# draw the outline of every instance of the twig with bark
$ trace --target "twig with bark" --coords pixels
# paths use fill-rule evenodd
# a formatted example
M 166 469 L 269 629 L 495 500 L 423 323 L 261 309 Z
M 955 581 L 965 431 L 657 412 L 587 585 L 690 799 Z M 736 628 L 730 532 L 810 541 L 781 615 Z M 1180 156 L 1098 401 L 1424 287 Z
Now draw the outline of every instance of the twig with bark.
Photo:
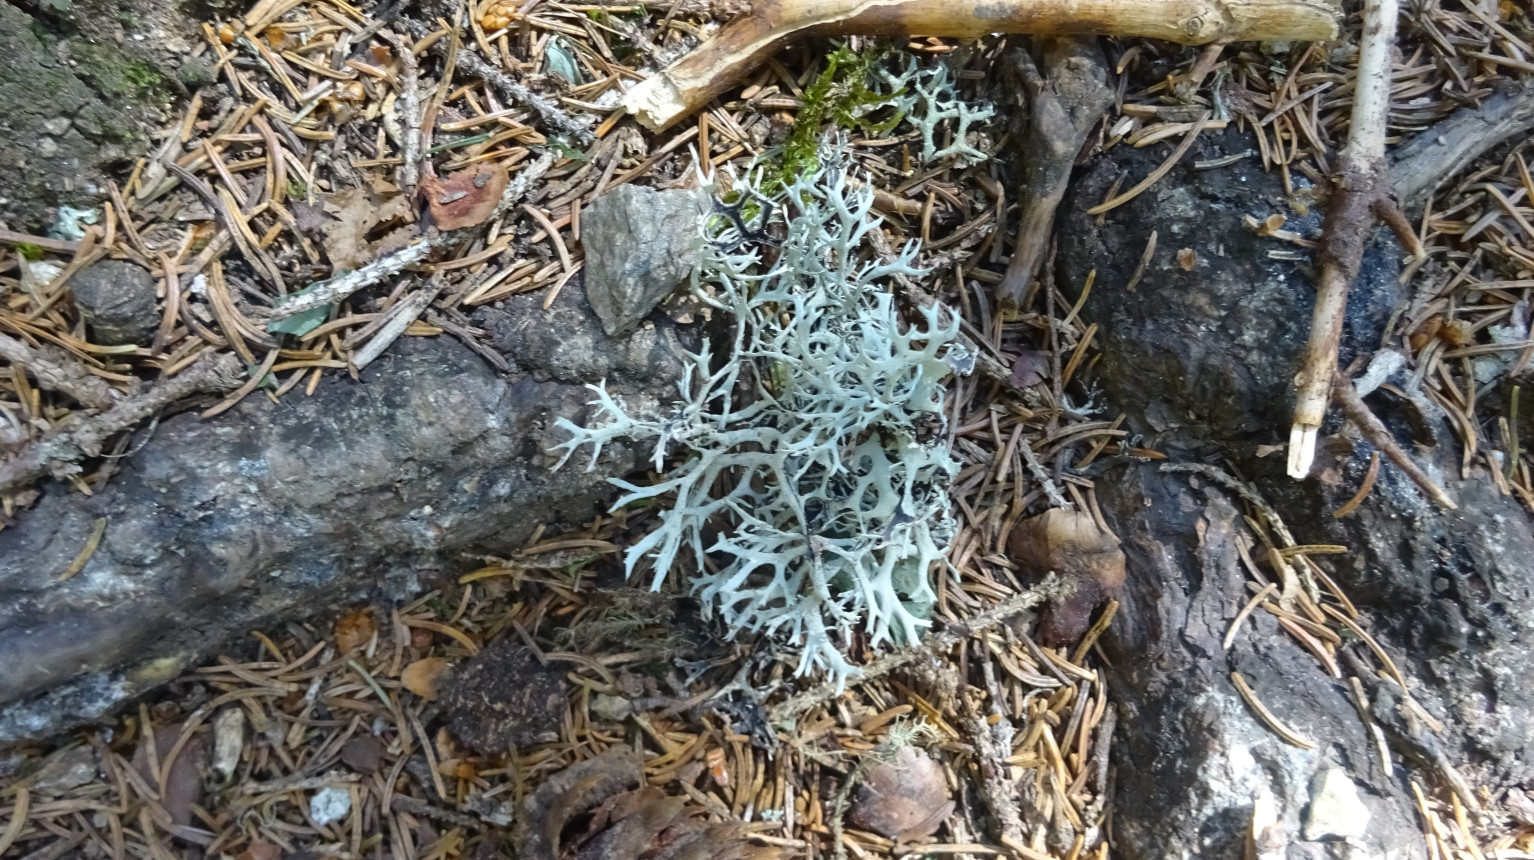
M 0 358 L 5 358 L 14 366 L 24 367 L 42 388 L 59 392 L 67 395 L 83 406 L 97 410 L 107 410 L 117 402 L 119 395 L 107 382 L 93 375 L 82 365 L 60 351 L 36 349 L 17 339 L 0 333 Z
M 728 89 L 788 43 L 812 37 L 843 35 L 922 35 L 973 38 L 993 33 L 1027 33 L 1036 35 L 1141 36 L 1188 44 L 1250 40 L 1325 40 L 1336 36 L 1336 6 L 1323 0 L 1009 0 L 963 3 L 952 0 L 759 0 L 748 13 L 730 23 L 693 52 L 630 90 L 621 103 L 652 131 L 664 129 Z
M 80 419 L 29 445 L 9 460 L 0 465 L 0 493 L 14 492 L 50 474 L 67 475 L 76 471 L 79 460 L 100 455 L 109 439 L 118 433 L 132 428 L 174 403 L 195 394 L 228 391 L 239 386 L 243 373 L 240 359 L 231 353 L 204 356 L 187 369 L 140 394 L 123 400 L 105 413 Z
M 863 667 L 862 672 L 850 680 L 854 684 L 868 683 L 924 659 L 937 655 L 943 655 L 955 645 L 974 634 L 988 630 L 1027 610 L 1047 601 L 1058 600 L 1071 596 L 1075 588 L 1051 573 L 1038 586 L 1015 595 L 967 620 L 948 625 L 944 630 L 929 635 L 922 643 L 901 648 L 886 655 Z M 773 725 L 795 719 L 811 709 L 840 695 L 843 691 L 837 683 L 826 682 L 793 696 L 770 709 L 767 720 Z
M 1356 277 L 1376 218 L 1385 221 L 1416 256 L 1423 253 L 1412 229 L 1393 197 L 1384 153 L 1391 84 L 1391 54 L 1394 46 L 1398 9 L 1398 0 L 1367 0 L 1348 143 L 1339 156 L 1332 174 L 1333 185 L 1320 252 L 1320 272 L 1310 337 L 1296 381 L 1296 401 L 1288 449 L 1288 473 L 1294 478 L 1305 478 L 1312 464 L 1317 440 L 1337 370 L 1337 356 L 1349 290 Z
M 1408 453 L 1399 445 L 1379 418 L 1373 414 L 1351 381 L 1344 375 L 1338 375 L 1333 385 L 1332 392 L 1346 417 L 1358 427 L 1363 436 L 1378 448 L 1386 457 L 1406 474 L 1436 504 L 1449 510 L 1458 509 L 1456 505 L 1447 495 L 1410 457 Z
M 571 117 L 554 102 L 533 92 L 481 57 L 469 46 L 461 46 L 457 51 L 455 67 L 470 76 L 483 79 L 506 97 L 535 111 L 543 121 L 557 131 L 569 135 L 578 143 L 588 144 L 595 139 L 592 131 Z M 432 31 L 424 24 L 411 18 L 402 18 L 402 23 L 416 39 L 423 39 Z M 445 57 L 450 49 L 446 43 L 439 41 L 431 49 Z

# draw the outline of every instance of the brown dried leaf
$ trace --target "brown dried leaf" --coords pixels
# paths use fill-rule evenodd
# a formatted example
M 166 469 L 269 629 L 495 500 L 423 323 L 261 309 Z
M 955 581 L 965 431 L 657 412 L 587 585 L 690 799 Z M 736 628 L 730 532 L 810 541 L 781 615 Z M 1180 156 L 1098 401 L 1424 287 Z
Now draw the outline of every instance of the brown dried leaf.
M 1045 353 L 1024 347 L 1013 361 L 1008 382 L 1018 388 L 1025 388 L 1040 383 L 1046 379 L 1050 367 L 1049 356 Z
M 361 735 L 348 740 L 343 746 L 340 752 L 342 762 L 364 776 L 370 775 L 380 768 L 385 752 L 385 746 L 378 738 L 368 735 Z
M 592 812 L 612 798 L 641 785 L 643 781 L 643 764 L 637 753 L 625 746 L 614 746 L 599 756 L 572 765 L 545 780 L 534 792 L 525 798 L 517 835 L 517 855 L 532 860 L 555 860 L 559 857 L 564 828 L 571 821 Z
M 376 632 L 376 625 L 371 608 L 364 608 L 345 614 L 338 619 L 334 626 L 334 634 L 337 648 L 344 653 L 368 644 Z
M 905 746 L 896 751 L 893 761 L 873 763 L 865 768 L 848 815 L 848 821 L 857 827 L 891 838 L 902 835 L 909 839 L 920 839 L 932 835 L 952 811 L 954 807 L 942 767 L 916 747 Z
M 451 671 L 448 662 L 441 658 L 426 658 L 414 662 L 404 668 L 400 677 L 400 682 L 406 689 L 431 702 L 437 699 L 441 690 L 450 680 Z
M 1078 587 L 1075 595 L 1045 609 L 1041 616 L 1039 640 L 1049 646 L 1065 645 L 1078 640 L 1088 627 L 1093 611 L 1102 603 L 1117 594 L 1125 578 L 1125 558 L 1116 536 L 1101 530 L 1090 514 L 1072 509 L 1056 508 L 1020 523 L 1011 533 L 1008 543 L 1010 553 L 1026 572 L 1039 577 L 1052 571 Z
M 1176 255 L 1177 262 L 1180 268 L 1184 271 L 1191 271 L 1197 264 L 1197 254 L 1190 248 L 1183 248 L 1178 251 Z
M 328 217 L 321 226 L 326 253 L 335 269 L 355 270 L 371 262 L 384 252 L 378 247 L 380 238 L 387 238 L 400 227 L 414 221 L 414 210 L 404 195 L 378 196 L 366 189 L 353 188 L 323 196 L 323 207 Z
M 509 177 L 504 167 L 494 163 L 481 163 L 441 178 L 427 176 L 420 181 L 421 191 L 439 228 L 445 231 L 478 225 L 486 220 L 495 208 L 509 181 Z

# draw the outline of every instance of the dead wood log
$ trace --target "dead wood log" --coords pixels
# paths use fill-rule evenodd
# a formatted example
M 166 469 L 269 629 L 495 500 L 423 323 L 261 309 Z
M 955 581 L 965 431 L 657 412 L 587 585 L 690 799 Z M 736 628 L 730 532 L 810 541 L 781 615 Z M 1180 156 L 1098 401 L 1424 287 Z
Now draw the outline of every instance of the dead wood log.
M 588 384 L 606 378 L 612 391 L 640 408 L 674 396 L 684 348 L 697 349 L 696 339 L 657 313 L 654 327 L 619 342 L 606 338 L 577 281 L 545 312 L 539 295 L 526 294 L 475 317 L 512 370 L 504 376 L 452 338 L 404 338 L 354 380 L 340 375 L 325 380 L 312 397 L 250 398 L 209 421 L 185 412 L 144 431 L 112 480 L 92 497 L 74 493 L 61 483 L 43 484 L 38 502 L 0 532 L 0 748 L 95 720 L 254 630 L 348 603 L 413 596 L 433 570 L 454 570 L 468 556 L 513 556 L 540 523 L 552 529 L 578 527 L 604 508 L 612 493 L 604 476 L 633 470 L 641 457 L 627 447 L 606 450 L 598 471 L 549 470 L 556 458 L 541 453 L 560 440 L 555 419 L 587 420 Z
M 1337 32 L 1337 7 L 1328 0 L 1032 0 L 960 3 L 950 0 L 762 0 L 690 54 L 630 90 L 622 104 L 652 131 L 664 129 L 726 90 L 786 44 L 810 37 L 844 35 L 924 35 L 971 38 L 993 33 L 1025 33 L 1037 35 L 1142 36 L 1188 44 L 1275 39 L 1320 40 L 1333 38 Z

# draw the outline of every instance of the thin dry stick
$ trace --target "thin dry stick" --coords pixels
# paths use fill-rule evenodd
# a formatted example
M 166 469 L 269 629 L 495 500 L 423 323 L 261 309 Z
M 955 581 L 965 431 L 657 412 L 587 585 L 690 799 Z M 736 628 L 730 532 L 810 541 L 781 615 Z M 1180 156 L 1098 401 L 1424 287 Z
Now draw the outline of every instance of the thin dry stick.
M 22 488 L 54 471 L 68 473 L 81 458 L 99 456 L 109 438 L 136 425 L 175 402 L 198 393 L 226 391 L 238 387 L 243 374 L 239 359 L 231 353 L 202 357 L 192 367 L 160 383 L 142 394 L 124 400 L 105 413 L 83 419 L 31 444 L 0 466 L 0 493 L 11 492 Z
M 444 284 L 442 275 L 438 272 L 423 287 L 403 300 L 391 310 L 389 319 L 375 336 L 351 358 L 351 363 L 359 370 L 364 368 L 384 352 L 421 314 L 440 292 Z
M 1335 381 L 1332 390 L 1345 416 L 1357 426 L 1364 437 L 1379 449 L 1440 507 L 1452 510 L 1458 507 L 1447 495 L 1410 457 L 1400 446 L 1377 416 L 1372 413 L 1349 379 L 1339 375 Z M 1354 508 L 1372 485 L 1372 481 L 1367 481 L 1356 500 L 1348 503 Z M 1342 508 L 1336 516 L 1345 515 Z M 1344 506 L 1350 512 L 1352 507 Z
M 402 162 L 399 173 L 400 184 L 407 194 L 413 192 L 419 178 L 422 135 L 422 117 L 419 93 L 418 65 L 409 44 L 402 38 L 389 34 L 385 37 L 395 45 L 401 64 L 401 73 L 399 83 L 400 107 L 405 127 L 402 144 Z
M 1339 156 L 1333 175 L 1333 186 L 1320 253 L 1320 271 L 1310 338 L 1296 381 L 1296 401 L 1288 450 L 1288 474 L 1301 479 L 1309 473 L 1336 371 L 1337 355 L 1349 288 L 1356 277 L 1375 218 L 1383 219 L 1419 258 L 1423 252 L 1392 195 L 1384 153 L 1391 84 L 1391 53 L 1394 46 L 1398 6 L 1397 0 L 1367 0 L 1348 144 Z
M 360 290 L 397 273 L 408 266 L 423 261 L 447 234 L 438 234 L 423 239 L 339 277 L 317 283 L 284 299 L 271 310 L 271 319 L 280 319 L 338 301 Z
M 534 93 L 483 59 L 473 49 L 466 47 L 459 48 L 455 63 L 455 68 L 489 83 L 505 96 L 534 110 L 542 119 L 556 130 L 569 135 L 581 144 L 588 144 L 595 139 L 592 131 L 565 113 L 556 103 Z M 423 23 L 404 17 L 401 21 L 416 39 L 425 38 L 431 31 Z M 449 45 L 439 40 L 431 49 L 444 56 L 448 53 Z

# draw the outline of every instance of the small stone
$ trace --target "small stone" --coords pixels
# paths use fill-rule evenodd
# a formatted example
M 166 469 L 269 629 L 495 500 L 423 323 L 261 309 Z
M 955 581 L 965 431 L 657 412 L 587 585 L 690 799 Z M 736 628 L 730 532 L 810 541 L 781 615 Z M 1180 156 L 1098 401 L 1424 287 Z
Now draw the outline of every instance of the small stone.
M 324 826 L 344 818 L 349 814 L 351 807 L 350 792 L 344 788 L 328 787 L 317 792 L 310 800 L 310 815 L 316 825 Z
M 36 147 L 39 155 L 46 158 L 52 157 L 58 153 L 59 148 L 55 142 L 49 137 L 40 137 Z
M 1304 827 L 1304 839 L 1312 841 L 1329 838 L 1344 839 L 1359 839 L 1366 833 L 1371 813 L 1359 796 L 1355 784 L 1341 768 L 1327 768 L 1315 776 L 1311 782 L 1310 799 Z
M 37 773 L 31 788 L 38 796 L 50 798 L 61 796 L 71 789 L 98 779 L 95 754 L 90 747 L 81 745 L 73 748 L 52 759 Z
M 67 117 L 57 117 L 44 121 L 43 126 L 49 135 L 60 136 L 67 132 L 71 125 L 71 120 Z
M 95 342 L 105 345 L 115 345 L 141 343 L 153 334 L 159 322 L 156 306 L 156 292 L 154 279 L 146 269 L 132 263 L 110 260 L 105 260 L 90 265 L 74 276 L 70 282 L 75 302 L 91 331 Z
M 658 191 L 642 186 L 624 185 L 598 198 L 582 215 L 582 241 L 586 256 L 585 270 L 587 298 L 609 336 L 625 335 L 654 310 L 692 271 L 698 259 L 699 229 L 705 210 L 700 193 L 695 190 Z
M 591 713 L 602 720 L 616 722 L 623 721 L 632 715 L 632 705 L 626 698 L 600 693 L 593 696 L 590 705 Z
M 931 836 L 954 809 L 943 769 L 924 752 L 912 746 L 899 748 L 891 762 L 876 762 L 865 768 L 862 778 L 854 793 L 855 798 L 849 810 L 848 819 L 854 826 L 891 838 L 899 836 L 915 839 Z

